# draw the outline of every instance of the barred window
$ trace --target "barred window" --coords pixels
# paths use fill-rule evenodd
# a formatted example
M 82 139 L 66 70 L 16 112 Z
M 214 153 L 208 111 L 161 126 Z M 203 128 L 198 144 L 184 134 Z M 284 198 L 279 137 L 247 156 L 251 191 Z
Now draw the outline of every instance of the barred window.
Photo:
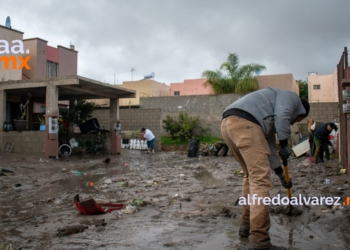
M 321 86 L 319 85 L 313 85 L 313 89 L 316 90 L 322 89 L 321 88 Z
M 180 96 L 180 91 L 174 91 L 174 96 Z

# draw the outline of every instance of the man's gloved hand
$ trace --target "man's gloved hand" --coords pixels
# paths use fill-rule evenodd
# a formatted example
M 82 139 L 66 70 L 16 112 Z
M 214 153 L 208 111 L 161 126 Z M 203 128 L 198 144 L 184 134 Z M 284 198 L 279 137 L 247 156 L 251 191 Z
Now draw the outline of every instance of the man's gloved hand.
M 286 182 L 284 174 L 281 176 L 279 176 L 282 186 L 286 188 L 287 189 L 289 189 L 293 187 L 291 179 L 290 179 L 288 183 Z
M 282 186 L 286 188 L 287 189 L 292 188 L 292 182 L 290 178 L 290 182 L 287 183 L 285 179 L 284 173 L 282 168 L 280 165 L 278 168 L 274 169 L 274 171 L 276 174 L 280 179 Z
M 282 160 L 287 160 L 291 154 L 292 152 L 292 151 L 287 145 L 286 147 L 282 147 L 279 153 L 279 157 L 280 156 Z

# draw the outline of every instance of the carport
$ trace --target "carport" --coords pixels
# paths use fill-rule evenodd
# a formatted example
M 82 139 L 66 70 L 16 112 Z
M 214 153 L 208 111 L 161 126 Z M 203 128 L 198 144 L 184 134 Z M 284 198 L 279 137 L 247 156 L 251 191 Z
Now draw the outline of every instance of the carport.
M 80 76 L 67 76 L 65 77 L 58 77 L 45 79 L 31 80 L 6 81 L 0 83 L 0 124 L 3 125 L 6 120 L 6 105 L 7 101 L 16 97 L 26 98 L 30 92 L 30 103 L 37 102 L 46 102 L 45 116 L 59 116 L 59 101 L 72 101 L 84 99 L 90 100 L 110 98 L 110 122 L 119 120 L 119 98 L 135 98 L 135 91 L 104 83 Z M 42 137 L 45 142 L 45 133 L 34 131 L 25 131 L 21 133 L 17 133 L 16 131 L 4 133 L 2 126 L 0 132 L 0 141 L 2 146 L 4 142 L 4 137 L 18 137 L 12 138 L 15 142 L 30 142 L 23 150 L 15 150 L 19 153 L 34 153 L 30 145 L 42 141 L 38 139 L 34 140 L 36 136 Z M 31 124 L 33 118 L 30 112 L 32 105 L 28 105 L 29 111 L 28 124 Z M 47 144 L 44 151 L 47 152 Z M 21 143 L 19 148 L 24 144 Z M 31 137 L 34 141 L 31 142 Z M 30 133 L 36 133 L 33 135 Z

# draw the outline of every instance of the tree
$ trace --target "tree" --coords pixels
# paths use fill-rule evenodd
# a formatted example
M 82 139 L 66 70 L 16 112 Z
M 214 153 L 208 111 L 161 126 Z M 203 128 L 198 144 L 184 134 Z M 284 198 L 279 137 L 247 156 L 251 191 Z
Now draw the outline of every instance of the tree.
M 259 72 L 266 69 L 266 67 L 262 65 L 254 63 L 240 66 L 239 63 L 239 59 L 237 54 L 232 54 L 230 53 L 226 61 L 222 63 L 219 69 L 214 71 L 207 70 L 202 73 L 202 77 L 206 77 L 208 79 L 204 84 L 205 87 L 210 86 L 215 94 L 240 93 L 247 93 L 252 92 L 258 89 L 258 81 L 254 76 Z
M 308 84 L 307 82 L 302 80 L 298 80 L 299 86 L 299 97 L 302 99 L 304 99 L 308 101 Z

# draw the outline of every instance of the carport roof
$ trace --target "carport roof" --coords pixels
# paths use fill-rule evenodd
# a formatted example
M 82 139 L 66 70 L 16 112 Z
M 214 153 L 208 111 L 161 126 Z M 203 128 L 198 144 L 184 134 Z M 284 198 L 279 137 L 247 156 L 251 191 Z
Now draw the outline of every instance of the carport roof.
M 135 91 L 128 89 L 86 78 L 81 76 L 76 75 L 74 76 L 59 77 L 33 80 L 21 80 L 0 82 L 0 90 L 6 90 L 7 95 L 16 96 L 28 96 L 28 93 L 31 93 L 31 97 L 37 99 L 46 99 L 46 86 L 52 85 L 56 85 L 58 89 L 59 100 L 88 99 L 122 98 L 135 98 Z

